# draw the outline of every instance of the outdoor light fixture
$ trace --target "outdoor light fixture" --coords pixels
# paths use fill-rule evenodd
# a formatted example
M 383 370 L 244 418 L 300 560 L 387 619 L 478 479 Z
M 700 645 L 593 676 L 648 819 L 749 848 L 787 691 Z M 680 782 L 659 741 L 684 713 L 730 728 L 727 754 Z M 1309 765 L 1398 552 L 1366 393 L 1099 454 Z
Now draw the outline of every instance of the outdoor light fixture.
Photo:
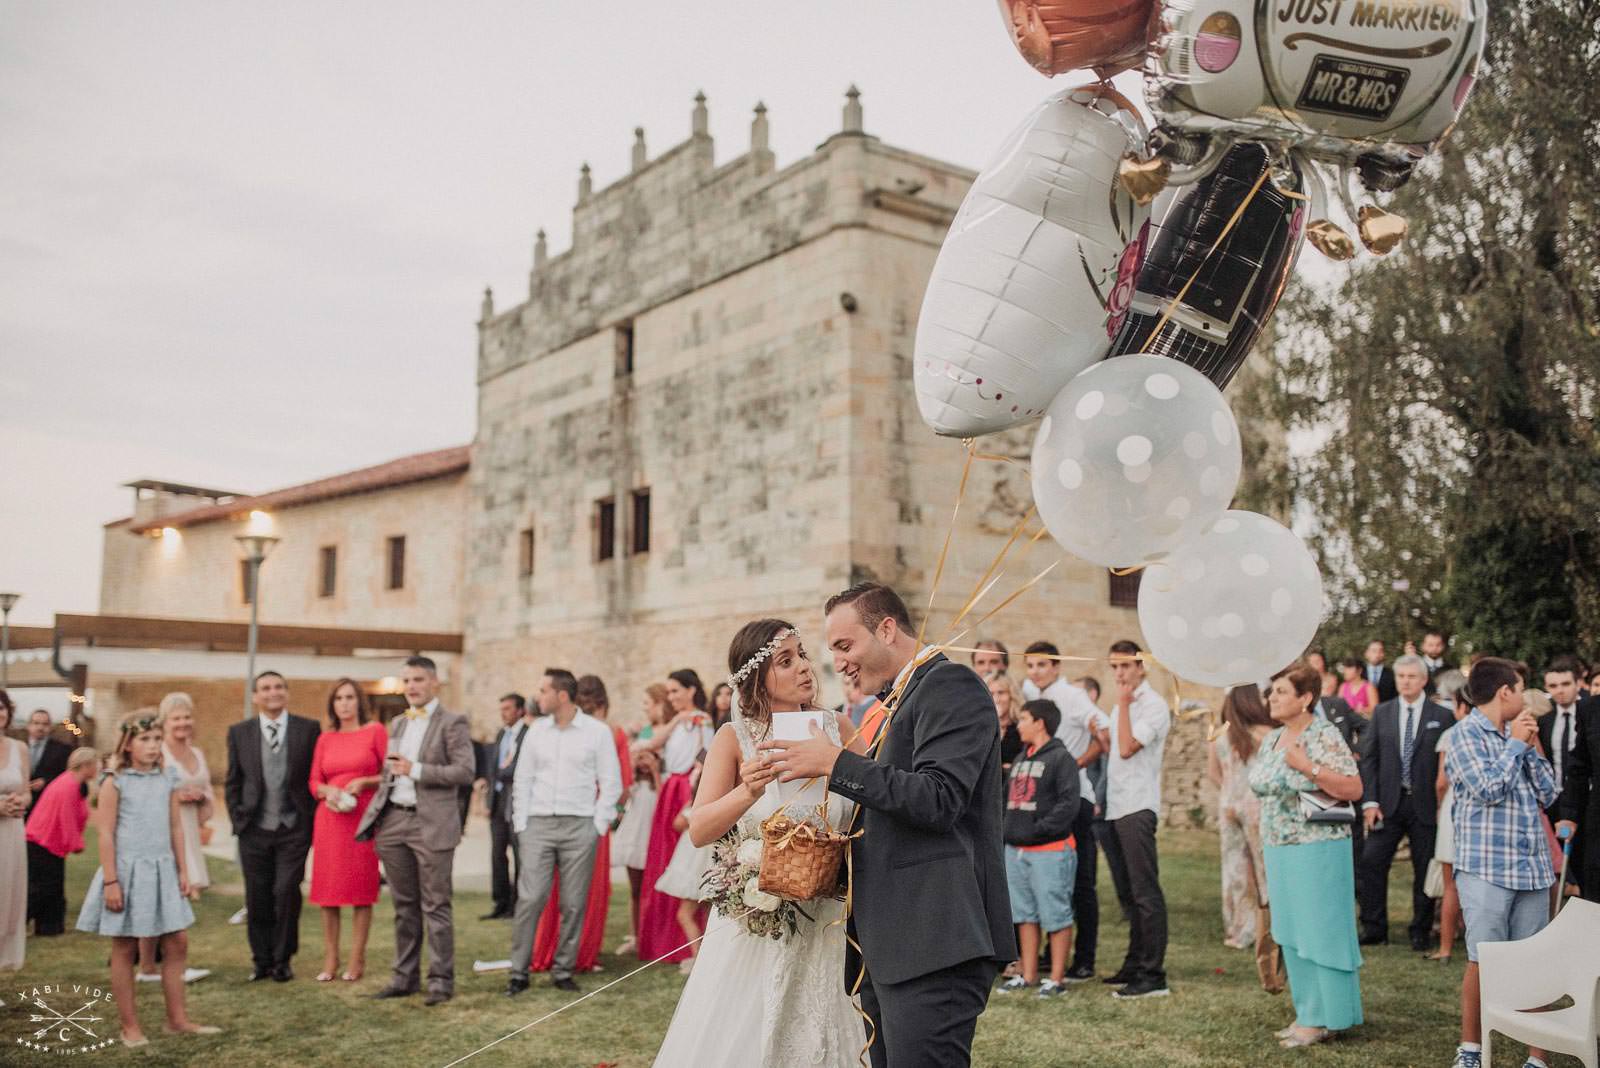
M 249 565 L 250 618 L 247 643 L 247 669 L 245 678 L 243 719 L 248 719 L 253 713 L 251 694 L 255 672 L 255 661 L 257 645 L 259 600 L 260 600 L 259 577 L 261 565 L 280 539 L 273 536 L 261 534 L 245 534 L 235 536 L 242 557 Z M 265 513 L 252 513 L 252 521 L 257 516 Z

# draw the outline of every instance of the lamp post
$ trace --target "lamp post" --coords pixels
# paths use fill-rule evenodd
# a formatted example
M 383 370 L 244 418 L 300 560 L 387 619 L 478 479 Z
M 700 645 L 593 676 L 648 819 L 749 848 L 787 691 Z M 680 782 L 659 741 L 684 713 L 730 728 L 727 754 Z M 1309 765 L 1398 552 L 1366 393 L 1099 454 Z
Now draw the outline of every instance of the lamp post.
M 269 535 L 237 535 L 236 540 L 242 557 L 249 565 L 250 618 L 247 643 L 247 668 L 244 687 L 243 718 L 248 720 L 253 713 L 251 690 L 254 678 L 258 631 L 259 575 L 263 561 L 280 539 Z
M 0 593 L 0 690 L 8 686 L 9 663 L 9 613 L 20 598 L 20 593 Z

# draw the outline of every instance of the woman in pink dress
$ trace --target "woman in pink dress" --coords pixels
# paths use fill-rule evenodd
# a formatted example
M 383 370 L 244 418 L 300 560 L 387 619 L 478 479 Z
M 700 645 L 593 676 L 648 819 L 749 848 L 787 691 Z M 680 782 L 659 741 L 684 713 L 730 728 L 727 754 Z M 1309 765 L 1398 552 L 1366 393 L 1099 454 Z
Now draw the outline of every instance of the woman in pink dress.
M 655 890 L 656 882 L 667 868 L 682 832 L 674 826 L 675 819 L 692 798 L 691 772 L 700 753 L 709 747 L 713 736 L 704 687 L 694 670 L 684 669 L 670 673 L 666 686 L 668 699 L 675 716 L 666 729 L 657 732 L 649 744 L 661 753 L 663 779 L 658 794 L 644 872 L 638 955 L 642 960 L 680 962 L 692 955 L 677 919 L 679 899 Z
M 1375 687 L 1363 675 L 1361 662 L 1353 657 L 1348 657 L 1340 660 L 1339 665 L 1343 681 L 1339 687 L 1339 696 L 1355 711 L 1364 717 L 1370 717 L 1377 704 L 1377 693 Z
M 383 724 L 372 721 L 365 695 L 352 679 L 340 679 L 328 697 L 328 728 L 318 736 L 311 767 L 310 790 L 319 800 L 313 828 L 313 861 L 309 900 L 322 908 L 325 947 L 324 966 L 316 980 L 330 982 L 338 971 L 341 907 L 352 907 L 354 932 L 349 966 L 339 978 L 353 983 L 362 977 L 373 906 L 379 896 L 379 864 L 373 843 L 355 841 L 356 829 L 380 779 L 388 740 Z

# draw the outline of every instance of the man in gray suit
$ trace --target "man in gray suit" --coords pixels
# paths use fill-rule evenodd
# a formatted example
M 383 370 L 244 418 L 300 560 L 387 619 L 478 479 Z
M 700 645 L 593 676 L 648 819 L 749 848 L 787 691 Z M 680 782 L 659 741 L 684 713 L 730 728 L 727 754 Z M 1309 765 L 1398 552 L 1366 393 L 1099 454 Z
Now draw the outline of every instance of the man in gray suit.
M 401 679 L 409 710 L 392 722 L 386 764 L 375 797 L 365 813 L 355 836 L 359 840 L 373 839 L 385 869 L 395 911 L 396 953 L 391 984 L 374 996 L 381 999 L 410 996 L 418 991 L 424 922 L 431 959 L 425 1005 L 434 1006 L 453 997 L 454 967 L 452 900 L 453 855 L 462 833 L 458 799 L 459 787 L 473 782 L 474 754 L 466 717 L 443 709 L 438 700 L 439 681 L 433 660 L 415 655 L 407 660 Z

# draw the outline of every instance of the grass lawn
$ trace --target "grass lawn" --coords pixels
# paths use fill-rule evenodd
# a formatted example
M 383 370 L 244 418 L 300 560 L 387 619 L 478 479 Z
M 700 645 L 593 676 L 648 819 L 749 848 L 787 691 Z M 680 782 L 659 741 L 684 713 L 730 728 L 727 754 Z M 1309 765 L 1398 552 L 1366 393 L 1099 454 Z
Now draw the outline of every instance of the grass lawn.
M 1221 947 L 1216 836 L 1199 831 L 1162 834 L 1163 881 L 1171 915 L 1170 998 L 1120 1004 L 1102 984 L 1082 984 L 1054 1002 L 995 1000 L 979 1024 L 973 1062 L 997 1066 L 1117 1065 L 1121 1068 L 1172 1068 L 1185 1065 L 1306 1064 L 1353 1066 L 1447 1065 L 1454 1051 L 1463 948 L 1452 965 L 1429 962 L 1404 946 L 1403 919 L 1409 915 L 1409 866 L 1396 865 L 1390 907 L 1402 944 L 1368 950 L 1362 980 L 1367 1023 L 1352 1036 L 1312 1050 L 1282 1051 L 1269 1036 L 1292 1019 L 1287 995 L 1272 997 L 1258 990 L 1250 954 Z M 242 901 L 238 871 L 212 859 L 214 886 L 201 901 L 191 936 L 191 963 L 215 969 L 213 976 L 189 988 L 190 1012 L 197 1021 L 226 1027 L 222 1037 L 174 1037 L 161 1034 L 161 997 L 157 984 L 138 984 L 141 1018 L 152 1043 L 141 1050 L 109 1049 L 85 1055 L 98 1065 L 311 1066 L 402 1068 L 443 1065 L 554 1009 L 568 999 L 541 982 L 513 1002 L 502 996 L 505 974 L 471 975 L 471 961 L 506 957 L 510 925 L 475 919 L 490 908 L 485 893 L 456 895 L 458 983 L 454 1002 L 425 1010 L 417 998 L 376 1003 L 366 996 L 384 985 L 392 952 L 392 915 L 386 899 L 377 906 L 366 980 L 317 984 L 322 944 L 318 910 L 305 909 L 295 982 L 248 984 L 249 960 L 244 929 L 225 922 Z M 569 1066 L 649 1066 L 684 982 L 673 968 L 658 966 L 472 1059 L 470 1065 Z M 31 1029 L 17 995 L 37 984 L 108 983 L 107 940 L 73 932 L 59 939 L 31 940 L 24 970 L 0 978 L 0 1065 L 48 1064 L 54 1059 L 13 1044 Z M 1120 962 L 1127 936 L 1102 862 L 1101 900 L 1110 904 L 1102 932 L 1100 970 L 1106 974 Z M 94 864 L 92 851 L 69 862 L 69 923 L 74 919 Z M 607 945 L 618 944 L 627 924 L 626 887 L 614 892 Z M 637 965 L 606 954 L 603 974 L 580 978 L 587 992 Z M 1496 1065 L 1520 1065 L 1520 1048 L 1504 1042 Z M 115 1009 L 107 1004 L 102 1035 L 117 1035 Z

